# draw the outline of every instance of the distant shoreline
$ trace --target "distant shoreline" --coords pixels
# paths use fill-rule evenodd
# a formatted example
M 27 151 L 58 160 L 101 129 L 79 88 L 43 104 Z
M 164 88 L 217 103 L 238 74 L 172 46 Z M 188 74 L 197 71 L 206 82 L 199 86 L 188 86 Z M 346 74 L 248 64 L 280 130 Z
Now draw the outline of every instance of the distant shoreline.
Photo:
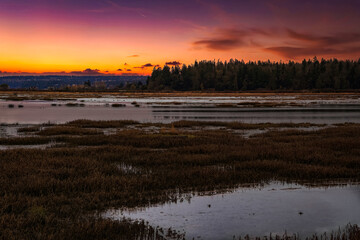
M 95 90 L 74 91 L 56 90 L 38 90 L 16 89 L 11 89 L 7 90 L 0 90 L 0 94 L 15 94 L 20 93 L 35 94 L 65 94 L 69 95 L 82 94 L 107 94 L 129 96 L 135 96 L 166 97 L 173 96 L 171 97 L 202 96 L 212 96 L 216 97 L 223 96 L 246 96 L 257 95 L 261 96 L 282 95 L 321 95 L 325 94 L 330 95 L 347 95 L 360 94 L 360 90 L 337 90 L 329 89 L 328 91 L 310 90 L 293 91 L 267 90 L 236 91 L 143 91 L 137 90 L 137 91 Z

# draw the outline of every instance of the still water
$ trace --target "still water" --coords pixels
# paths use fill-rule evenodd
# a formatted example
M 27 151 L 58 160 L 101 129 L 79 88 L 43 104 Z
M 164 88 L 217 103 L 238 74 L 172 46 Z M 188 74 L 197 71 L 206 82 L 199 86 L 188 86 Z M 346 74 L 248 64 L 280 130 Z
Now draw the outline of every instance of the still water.
M 286 231 L 288 235 L 297 234 L 302 238 L 316 234 L 330 233 L 344 227 L 349 223 L 360 224 L 360 185 L 349 185 L 334 187 L 321 187 L 309 188 L 301 185 L 274 183 L 258 188 L 240 188 L 232 192 L 208 196 L 194 196 L 188 200 L 145 208 L 122 210 L 110 210 L 104 213 L 101 217 L 117 220 L 128 218 L 148 221 L 150 225 L 161 227 L 165 229 L 170 228 L 185 234 L 187 239 L 230 239 L 234 236 L 238 237 L 247 235 L 254 236 L 266 236 L 278 234 L 283 235 Z
M 304 122 L 324 124 L 331 124 L 349 122 L 360 123 L 360 104 L 319 104 L 297 107 L 292 106 L 278 107 L 223 107 L 201 103 L 197 103 L 177 105 L 149 104 L 144 99 L 138 100 L 138 106 L 131 104 L 131 100 L 116 101 L 126 106 L 117 108 L 110 106 L 113 101 L 103 102 L 84 100 L 78 101 L 79 104 L 85 104 L 81 107 L 72 107 L 66 106 L 66 102 L 32 101 L 22 101 L 18 102 L 10 101 L 0 101 L 0 123 L 5 123 L 12 124 L 16 123 L 25 124 L 34 124 L 50 122 L 53 123 L 63 123 L 78 119 L 103 120 L 134 120 L 142 122 L 162 122 L 166 123 L 174 121 L 183 120 L 222 121 L 238 121 L 248 123 L 259 123 L 270 122 L 275 123 L 288 122 L 299 123 Z M 9 104 L 13 104 L 14 108 L 9 108 Z

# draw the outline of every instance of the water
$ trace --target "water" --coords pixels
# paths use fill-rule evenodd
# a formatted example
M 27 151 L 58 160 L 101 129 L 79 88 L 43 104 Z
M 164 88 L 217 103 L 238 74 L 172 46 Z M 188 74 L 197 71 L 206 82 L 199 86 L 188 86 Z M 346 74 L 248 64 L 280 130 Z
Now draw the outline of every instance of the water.
M 194 196 L 188 201 L 166 204 L 145 208 L 122 210 L 110 210 L 104 213 L 102 217 L 118 220 L 125 218 L 144 220 L 154 227 L 158 226 L 165 229 L 169 228 L 186 234 L 186 239 L 230 239 L 234 236 L 244 236 L 248 234 L 252 236 L 269 236 L 269 233 L 283 235 L 285 231 L 289 234 L 297 234 L 302 238 L 316 234 L 330 233 L 344 227 L 349 223 L 360 224 L 360 185 L 350 185 L 339 187 L 322 187 L 308 188 L 300 185 L 290 184 L 283 184 L 275 182 L 260 188 L 240 188 L 233 192 L 208 196 Z
M 15 123 L 24 124 L 38 124 L 50 122 L 53 123 L 64 123 L 70 121 L 79 119 L 100 120 L 126 120 L 147 121 L 151 120 L 151 108 L 143 108 L 140 110 L 130 104 L 124 108 L 119 108 L 107 107 L 104 105 L 91 105 L 86 103 L 85 107 L 67 107 L 64 102 L 57 102 L 62 106 L 51 106 L 54 102 L 38 101 L 29 101 L 15 102 L 7 101 L 5 102 L 0 102 L 0 123 L 4 123 L 11 124 Z M 8 104 L 14 104 L 15 108 L 8 108 Z M 21 104 L 25 107 L 21 108 L 16 107 Z
M 14 124 L 15 123 L 23 124 L 56 123 L 63 123 L 78 119 L 103 120 L 133 120 L 143 122 L 161 122 L 166 123 L 174 121 L 183 120 L 222 121 L 238 121 L 248 123 L 262 123 L 266 122 L 277 123 L 289 122 L 298 123 L 307 122 L 321 124 L 331 124 L 349 122 L 360 123 L 360 104 L 356 104 L 352 102 L 342 103 L 336 102 L 326 103 L 320 100 L 321 104 L 311 105 L 299 107 L 288 106 L 284 107 L 238 107 L 234 108 L 228 107 L 215 107 L 215 105 L 226 101 L 226 103 L 235 103 L 240 101 L 232 98 L 205 98 L 180 98 L 168 98 L 164 99 L 146 98 L 138 99 L 120 98 L 101 98 L 99 99 L 80 99 L 74 102 L 86 105 L 83 107 L 70 107 L 66 106 L 66 101 L 0 101 L 0 123 Z M 170 103 L 175 101 L 183 105 L 169 104 L 171 105 L 155 104 L 160 101 Z M 125 104 L 126 107 L 115 108 L 110 106 L 113 103 L 118 103 Z M 130 103 L 136 100 L 140 107 L 136 107 Z M 9 108 L 8 104 L 13 104 L 15 108 Z M 245 101 L 256 101 L 251 98 Z M 23 108 L 19 108 L 18 105 L 23 105 Z

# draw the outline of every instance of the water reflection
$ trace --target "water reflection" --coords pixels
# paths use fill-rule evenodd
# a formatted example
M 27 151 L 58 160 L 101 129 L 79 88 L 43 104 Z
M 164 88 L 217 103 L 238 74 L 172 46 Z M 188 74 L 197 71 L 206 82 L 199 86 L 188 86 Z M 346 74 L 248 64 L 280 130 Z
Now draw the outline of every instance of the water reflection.
M 10 123 L 33 124 L 52 122 L 53 123 L 62 123 L 78 119 L 103 120 L 133 120 L 143 122 L 160 122 L 167 123 L 172 121 L 185 120 L 220 121 L 239 121 L 247 123 L 262 123 L 267 122 L 278 123 L 287 122 L 300 123 L 305 122 L 323 124 L 331 124 L 349 122 L 360 123 L 360 105 L 348 104 L 350 105 L 322 105 L 307 107 L 282 107 L 260 108 L 249 107 L 245 108 L 241 107 L 231 108 L 222 107 L 210 108 L 207 106 L 202 107 L 169 105 L 165 106 L 157 106 L 141 103 L 139 107 L 135 107 L 129 102 L 122 102 L 126 107 L 117 108 L 106 106 L 106 103 L 90 102 L 80 102 L 85 106 L 81 107 L 72 107 L 66 106 L 66 102 L 32 101 L 10 102 L 12 101 L 0 101 L 0 123 Z M 22 104 L 24 108 L 8 108 L 9 104 L 17 105 Z
M 301 237 L 309 236 L 315 233 L 321 234 L 325 232 L 335 231 L 349 223 L 360 224 L 360 185 L 351 185 L 339 187 L 322 188 L 324 187 L 308 188 L 301 185 L 272 183 L 260 189 L 239 189 L 231 193 L 220 194 L 211 196 L 193 196 L 191 200 L 134 210 L 117 211 L 111 210 L 103 214 L 105 218 L 120 219 L 124 217 L 134 219 L 143 219 L 153 225 L 185 232 L 188 239 L 230 239 L 234 236 L 244 236 L 248 234 L 252 236 L 269 236 L 270 233 L 283 235 L 286 230 L 288 234 L 297 233 Z

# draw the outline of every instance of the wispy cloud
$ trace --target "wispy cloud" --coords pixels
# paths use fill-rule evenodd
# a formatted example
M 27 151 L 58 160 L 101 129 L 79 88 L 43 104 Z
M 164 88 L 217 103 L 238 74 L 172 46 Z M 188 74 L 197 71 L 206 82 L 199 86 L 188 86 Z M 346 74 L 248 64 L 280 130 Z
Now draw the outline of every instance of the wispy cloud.
M 128 11 L 133 12 L 139 15 L 144 18 L 146 17 L 145 13 L 148 12 L 144 9 L 140 8 L 134 8 L 125 6 L 118 3 L 112 0 L 105 0 L 105 2 L 109 4 L 113 9 L 116 9 L 122 11 Z
M 208 50 L 227 51 L 235 49 L 249 45 L 252 41 L 251 37 L 253 37 L 256 35 L 260 35 L 263 37 L 272 37 L 273 35 L 271 32 L 263 29 L 257 28 L 239 29 L 241 28 L 219 28 L 212 34 L 213 36 L 192 42 L 192 45 L 196 48 L 200 48 L 200 49 L 204 48 Z
M 283 57 L 292 59 L 302 57 L 318 55 L 326 56 L 348 54 L 355 54 L 359 52 L 360 44 L 360 33 L 356 32 L 346 32 L 323 35 L 307 32 L 300 32 L 289 28 L 277 29 L 249 28 L 218 28 L 208 37 L 191 42 L 195 49 L 203 49 L 211 51 L 229 51 L 244 48 L 250 48 L 269 53 Z
M 243 43 L 240 39 L 234 38 L 218 38 L 214 39 L 206 39 L 193 42 L 194 47 L 195 46 L 199 46 L 204 47 L 209 50 L 217 50 L 226 51 L 234 49 L 239 47 L 243 45 Z
M 309 33 L 302 33 L 289 29 L 287 29 L 288 36 L 293 39 L 299 40 L 304 42 L 311 43 L 317 45 L 328 45 L 326 46 L 332 45 L 330 46 L 336 45 L 343 44 L 360 42 L 360 33 L 340 33 L 327 36 L 319 36 L 315 34 Z
M 290 41 L 287 45 L 272 46 L 264 48 L 265 51 L 270 52 L 283 57 L 289 58 L 293 58 L 318 55 L 329 56 L 348 54 L 355 54 L 360 52 L 360 34 L 348 32 L 349 33 L 340 33 L 324 36 L 319 35 L 311 33 L 303 33 L 290 29 L 286 29 L 286 35 Z M 291 42 L 291 40 L 295 40 L 295 42 Z

